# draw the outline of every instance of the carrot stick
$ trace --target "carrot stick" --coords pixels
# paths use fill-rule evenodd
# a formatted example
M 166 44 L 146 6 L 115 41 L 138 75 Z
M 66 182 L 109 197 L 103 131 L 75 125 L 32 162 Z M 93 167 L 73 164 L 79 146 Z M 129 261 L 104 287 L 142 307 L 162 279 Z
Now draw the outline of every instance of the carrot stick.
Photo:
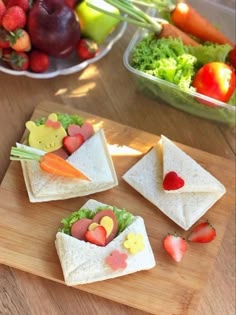
M 159 38 L 166 38 L 170 37 L 175 38 L 179 38 L 182 40 L 183 44 L 190 46 L 197 46 L 200 44 L 194 40 L 189 36 L 173 25 L 172 24 L 164 23 L 163 23 L 161 24 L 162 28 L 162 29 L 159 35 L 158 33 L 157 36 Z
M 198 13 L 193 7 L 188 4 L 183 2 L 178 2 L 175 7 L 170 14 L 171 14 L 171 19 L 174 24 L 183 31 L 189 34 L 193 35 L 202 40 L 220 44 L 228 44 L 233 47 L 234 45 L 226 36 L 215 27 L 205 18 Z
M 10 159 L 19 161 L 24 160 L 32 161 L 33 160 L 38 161 L 41 169 L 46 172 L 54 175 L 67 177 L 74 178 L 78 178 L 84 180 L 90 181 L 90 179 L 80 171 L 77 169 L 71 164 L 59 156 L 53 153 L 49 152 L 42 155 L 36 153 L 30 152 L 28 150 L 21 148 L 13 147 L 12 146 Z

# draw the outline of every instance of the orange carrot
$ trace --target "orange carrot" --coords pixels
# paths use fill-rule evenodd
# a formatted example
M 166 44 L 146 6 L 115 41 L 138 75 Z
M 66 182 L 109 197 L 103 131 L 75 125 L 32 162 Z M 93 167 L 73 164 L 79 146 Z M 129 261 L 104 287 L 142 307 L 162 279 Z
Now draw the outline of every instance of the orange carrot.
M 171 24 L 165 23 L 163 23 L 161 24 L 162 28 L 161 32 L 158 34 L 157 35 L 158 38 L 166 38 L 170 37 L 175 38 L 179 38 L 182 40 L 183 44 L 191 46 L 197 46 L 200 44 L 194 40 L 189 36 L 173 25 Z
M 40 162 L 40 168 L 44 171 L 55 175 L 67 177 L 83 179 L 84 180 L 89 180 L 89 178 L 71 164 L 59 156 L 55 154 L 48 152 L 41 157 Z
M 171 19 L 174 25 L 175 25 L 183 31 L 190 34 L 195 36 L 201 40 L 221 44 L 228 44 L 233 47 L 234 45 L 222 32 L 215 27 L 205 18 L 196 11 L 193 7 L 188 4 L 183 2 L 178 2 L 171 13 Z
M 38 161 L 41 169 L 46 172 L 54 175 L 67 177 L 74 178 L 78 178 L 84 180 L 90 181 L 90 179 L 80 171 L 77 169 L 71 164 L 65 160 L 61 157 L 53 153 L 49 152 L 42 155 L 32 152 L 29 151 L 23 148 L 12 147 L 10 159 L 19 161 L 24 160 L 33 161 L 31 160 Z

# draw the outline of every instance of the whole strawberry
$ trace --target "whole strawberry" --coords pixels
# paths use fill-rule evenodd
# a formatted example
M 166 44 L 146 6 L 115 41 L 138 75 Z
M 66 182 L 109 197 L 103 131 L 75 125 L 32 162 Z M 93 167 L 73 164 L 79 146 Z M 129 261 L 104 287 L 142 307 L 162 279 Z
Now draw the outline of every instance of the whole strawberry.
M 7 8 L 9 8 L 13 6 L 17 6 L 21 7 L 26 13 L 30 8 L 31 6 L 31 2 L 33 1 L 27 0 L 8 0 L 7 4 Z
M 9 37 L 8 37 L 9 35 L 7 31 L 0 27 L 0 48 L 5 48 L 10 47 Z
M 4 2 L 1 0 L 0 1 L 0 27 L 2 24 L 2 19 L 6 11 L 6 7 Z
M 30 37 L 27 31 L 23 29 L 18 29 L 13 32 L 10 32 L 10 35 L 8 36 L 10 43 L 11 48 L 12 48 L 16 51 L 23 52 L 27 52 L 31 50 L 31 42 Z
M 167 252 L 176 262 L 180 262 L 183 256 L 187 249 L 187 244 L 186 240 L 181 237 L 176 235 L 177 234 L 169 234 L 164 238 L 163 243 L 164 248 Z
M 187 240 L 193 242 L 205 243 L 210 242 L 216 237 L 216 231 L 214 227 L 207 221 L 205 222 L 199 223 L 198 225 L 194 227 L 192 231 L 188 237 Z
M 29 67 L 29 58 L 27 54 L 23 52 L 20 52 L 12 51 L 7 54 L 5 54 L 3 59 L 4 59 L 9 66 L 14 70 L 20 71 L 24 71 L 28 69 Z
M 89 59 L 94 57 L 98 51 L 98 46 L 96 42 L 92 40 L 83 38 L 79 40 L 77 45 L 76 48 L 77 53 L 80 58 L 84 60 Z
M 71 8 L 73 9 L 75 7 L 76 1 L 77 0 L 64 0 L 66 5 L 67 5 Z
M 13 31 L 19 28 L 24 28 L 24 27 L 26 24 L 26 14 L 24 10 L 21 7 L 17 6 L 13 6 L 9 8 L 8 8 L 3 16 L 2 21 L 2 26 L 8 31 Z
M 48 70 L 50 63 L 48 55 L 45 53 L 37 50 L 33 50 L 29 55 L 29 66 L 31 71 L 38 73 L 46 72 Z

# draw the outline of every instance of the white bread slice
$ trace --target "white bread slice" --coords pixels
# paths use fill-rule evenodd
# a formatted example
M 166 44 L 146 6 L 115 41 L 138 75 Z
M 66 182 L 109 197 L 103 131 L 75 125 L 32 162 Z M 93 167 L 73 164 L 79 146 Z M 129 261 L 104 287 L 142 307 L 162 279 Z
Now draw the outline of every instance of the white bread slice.
M 72 286 L 110 279 L 122 276 L 139 271 L 153 268 L 156 264 L 152 250 L 146 231 L 144 222 L 141 217 L 137 216 L 129 226 L 107 245 L 104 247 L 97 246 L 88 242 L 82 241 L 63 233 L 59 232 L 56 235 L 55 245 L 61 265 L 65 282 L 68 286 Z M 142 234 L 143 236 L 145 246 L 143 250 L 135 254 L 129 254 L 127 250 L 123 247 L 123 243 L 128 233 L 133 233 Z M 124 252 L 128 253 L 127 266 L 125 269 L 120 269 L 113 271 L 105 262 L 106 257 L 110 255 L 113 250 L 118 250 L 123 253 Z M 91 199 L 81 208 L 87 208 L 91 210 L 94 210 L 104 204 L 92 199 Z
M 103 129 L 100 129 L 66 160 L 69 162 L 89 177 L 91 181 L 87 181 L 78 179 L 74 179 L 52 175 L 42 171 L 39 166 L 38 162 L 32 161 L 21 161 L 26 186 L 29 198 L 31 202 L 38 202 L 71 198 L 81 196 L 83 196 L 110 189 L 118 184 L 118 181 L 112 159 L 109 153 Z M 30 147 L 17 144 L 31 151 L 41 152 Z
M 170 140 L 166 137 L 162 135 L 161 138 L 161 142 L 163 158 L 163 179 L 169 172 L 173 171 L 184 180 L 185 183 L 184 186 L 176 190 L 166 190 L 167 193 L 195 192 L 224 192 L 225 188 L 219 181 L 182 150 Z
M 123 175 L 123 179 L 148 200 L 152 203 L 177 224 L 185 230 L 187 230 L 202 216 L 206 213 L 208 209 L 212 207 L 215 202 L 226 192 L 224 190 L 209 192 L 201 192 L 171 193 L 167 193 L 163 190 L 162 185 L 163 179 L 162 158 L 158 150 L 158 146 L 155 146 L 132 167 Z

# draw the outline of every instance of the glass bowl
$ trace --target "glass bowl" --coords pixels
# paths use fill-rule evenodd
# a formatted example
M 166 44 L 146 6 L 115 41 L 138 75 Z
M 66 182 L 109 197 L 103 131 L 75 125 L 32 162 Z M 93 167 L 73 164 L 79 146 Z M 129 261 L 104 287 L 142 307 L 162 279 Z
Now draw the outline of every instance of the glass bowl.
M 137 43 L 149 33 L 146 29 L 139 28 L 135 33 L 124 53 L 123 60 L 125 66 L 132 74 L 137 84 L 137 88 L 145 94 L 153 99 L 159 100 L 163 100 L 167 103 L 176 108 L 191 114 L 204 118 L 234 126 L 236 122 L 236 104 L 230 104 L 222 102 L 195 92 L 185 92 L 181 90 L 174 84 L 145 73 L 132 67 L 132 52 Z M 212 23 L 216 25 L 234 42 L 235 40 L 235 29 L 233 26 L 235 23 L 235 12 L 229 8 L 222 6 L 210 1 L 202 0 L 197 1 L 189 1 L 196 9 L 209 19 Z M 157 16 L 155 9 L 152 8 L 147 11 L 150 16 Z M 212 106 L 207 106 L 198 101 L 199 100 L 207 101 Z
M 28 71 L 16 71 L 9 68 L 4 62 L 0 60 L 0 71 L 11 75 L 20 76 L 24 75 L 25 76 L 38 79 L 46 79 L 55 77 L 61 75 L 66 75 L 76 73 L 84 69 L 90 64 L 94 63 L 99 60 L 103 58 L 112 48 L 115 43 L 121 38 L 125 31 L 127 26 L 127 22 L 120 22 L 116 27 L 112 33 L 108 36 L 103 44 L 99 46 L 99 50 L 95 57 L 84 61 L 80 61 L 75 51 L 67 58 L 62 59 L 50 57 L 50 67 L 46 72 L 42 73 L 35 73 Z

